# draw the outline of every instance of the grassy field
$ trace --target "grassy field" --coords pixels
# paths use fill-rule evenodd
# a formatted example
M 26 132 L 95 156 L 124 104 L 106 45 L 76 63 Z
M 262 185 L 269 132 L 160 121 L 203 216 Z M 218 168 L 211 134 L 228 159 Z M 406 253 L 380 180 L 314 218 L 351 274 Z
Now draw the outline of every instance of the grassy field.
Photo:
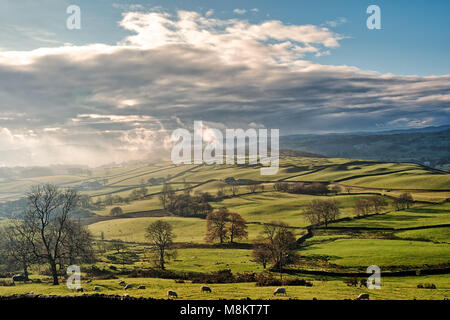
M 450 223 L 450 201 L 443 204 L 428 206 L 419 206 L 411 208 L 407 210 L 399 211 L 392 211 L 386 214 L 380 215 L 370 216 L 364 219 L 348 221 L 333 223 L 332 226 L 337 227 L 353 227 L 376 228 L 406 228 L 415 227 L 430 226 Z
M 397 237 L 405 239 L 422 240 L 426 240 L 435 242 L 440 243 L 450 243 L 450 227 L 444 227 L 442 228 L 438 228 L 418 230 L 413 230 L 394 233 Z
M 132 296 L 143 297 L 149 297 L 161 299 L 167 299 L 167 290 L 176 290 L 180 299 L 192 300 L 205 299 L 241 299 L 249 297 L 253 299 L 291 299 L 310 300 L 314 297 L 323 300 L 332 300 L 353 299 L 361 293 L 369 293 L 371 300 L 387 300 L 391 299 L 402 300 L 440 300 L 450 297 L 450 275 L 442 275 L 438 276 L 392 277 L 383 277 L 380 290 L 373 289 L 349 287 L 340 280 L 319 280 L 311 279 L 313 287 L 293 286 L 287 286 L 287 295 L 274 297 L 273 292 L 276 287 L 259 287 L 252 283 L 214 284 L 210 285 L 213 293 L 209 294 L 200 292 L 200 284 L 195 284 L 188 282 L 180 284 L 168 279 L 140 278 L 123 278 L 111 280 L 94 280 L 91 284 L 82 283 L 87 293 L 94 293 L 93 286 L 100 286 L 100 293 L 107 294 L 122 294 L 126 293 Z M 0 295 L 6 295 L 16 293 L 24 293 L 68 295 L 79 295 L 83 293 L 76 293 L 68 289 L 64 283 L 54 287 L 46 282 L 41 284 L 19 284 L 14 287 L 0 287 Z M 417 285 L 421 283 L 434 283 L 438 289 L 418 289 Z M 133 289 L 125 290 L 118 284 L 122 280 L 135 285 Z M 146 285 L 146 290 L 137 289 L 137 285 Z
M 305 256 L 314 257 L 318 256 L 323 257 L 329 262 L 340 266 L 364 269 L 371 265 L 376 265 L 382 268 L 385 267 L 417 267 L 419 268 L 424 265 L 434 265 L 445 264 L 449 262 L 450 252 L 450 247 L 446 244 L 437 244 L 429 242 L 400 240 L 378 239 L 335 239 L 337 240 L 324 244 L 320 244 L 309 246 L 304 249 L 300 250 L 300 254 Z
M 200 284 L 178 283 L 171 279 L 129 278 L 122 275 L 131 270 L 150 267 L 146 229 L 155 220 L 164 220 L 172 225 L 177 247 L 177 256 L 166 264 L 167 270 L 179 273 L 186 272 L 207 273 L 228 269 L 235 273 L 263 271 L 262 266 L 253 261 L 251 245 L 260 236 L 266 222 L 281 221 L 293 227 L 292 231 L 297 238 L 305 234 L 309 223 L 302 214 L 305 205 L 315 199 L 333 199 L 338 202 L 340 217 L 348 220 L 332 223 L 329 230 L 314 230 L 314 235 L 299 245 L 300 262 L 287 268 L 294 272 L 303 270 L 350 271 L 363 271 L 370 265 L 379 265 L 382 270 L 415 270 L 450 266 L 450 227 L 428 228 L 416 230 L 403 230 L 404 228 L 429 227 L 450 223 L 450 202 L 445 202 L 450 196 L 450 174 L 411 163 L 386 163 L 347 159 L 282 157 L 278 175 L 261 177 L 258 166 L 240 165 L 212 166 L 202 165 L 176 166 L 168 162 L 154 164 L 142 163 L 92 169 L 89 175 L 66 175 L 0 180 L 0 201 L 17 197 L 33 184 L 52 181 L 60 186 L 80 187 L 83 194 L 88 195 L 95 201 L 108 195 L 125 197 L 145 185 L 148 195 L 144 198 L 92 209 L 94 216 L 87 227 L 92 232 L 97 248 L 104 247 L 95 266 L 109 270 L 118 269 L 115 280 L 96 280 L 83 286 L 90 292 L 95 285 L 100 286 L 101 293 L 121 294 L 125 292 L 118 284 L 121 278 L 130 283 L 147 285 L 147 290 L 133 289 L 127 292 L 131 295 L 166 299 L 167 289 L 176 289 L 181 299 L 228 299 L 233 298 L 272 299 L 273 287 L 258 287 L 253 283 L 212 284 L 213 292 L 210 296 L 199 291 Z M 343 283 L 344 277 L 300 275 L 313 281 L 314 287 L 288 287 L 288 295 L 280 299 L 344 299 L 353 298 L 363 292 L 370 292 L 371 299 L 442 299 L 450 295 L 450 275 L 406 277 L 382 277 L 382 290 L 348 287 Z M 174 216 L 164 211 L 158 196 L 164 180 L 177 190 L 182 190 L 187 183 L 193 188 L 190 193 L 208 192 L 214 196 L 224 186 L 226 198 L 209 203 L 215 208 L 226 207 L 231 211 L 239 213 L 247 222 L 249 239 L 240 239 L 236 245 L 213 245 L 205 242 L 206 219 Z M 303 182 L 320 181 L 333 182 L 341 186 L 339 194 L 321 195 L 296 194 L 274 191 L 273 184 L 278 181 Z M 55 287 L 47 283 L 37 284 L 19 284 L 14 287 L 0 287 L 0 295 L 29 292 L 67 295 L 76 294 L 62 285 Z M 384 194 L 388 204 L 381 214 L 355 219 L 355 201 L 375 195 Z M 232 196 L 229 185 L 222 180 L 230 177 L 260 181 L 265 188 L 252 194 L 247 186 L 240 186 L 236 195 Z M 393 198 L 410 189 L 414 200 L 429 202 L 416 203 L 408 210 L 395 211 L 392 206 Z M 134 253 L 137 259 L 121 264 L 113 258 L 118 255 L 108 244 L 118 239 L 126 242 L 125 253 Z M 110 210 L 119 205 L 125 213 L 119 217 L 109 217 Z M 438 289 L 417 289 L 418 283 L 434 283 Z M 97 182 L 96 187 L 82 187 L 87 182 Z M 5 225 L 8 220 L 2 219 L 0 223 Z M 34 277 L 39 277 L 33 269 Z

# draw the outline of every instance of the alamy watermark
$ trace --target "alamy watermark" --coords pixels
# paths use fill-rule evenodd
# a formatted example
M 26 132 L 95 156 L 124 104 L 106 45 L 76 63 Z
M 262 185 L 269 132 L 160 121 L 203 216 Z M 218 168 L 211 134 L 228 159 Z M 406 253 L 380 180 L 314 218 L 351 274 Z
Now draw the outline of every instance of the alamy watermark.
M 66 283 L 68 289 L 73 290 L 77 290 L 75 289 L 81 288 L 81 271 L 79 266 L 75 265 L 70 265 L 67 269 L 67 274 L 70 275 L 67 280 Z
M 372 275 L 368 277 L 366 284 L 367 288 L 370 289 L 381 289 L 381 268 L 375 265 L 372 265 L 367 268 L 366 273 L 372 274 Z
M 79 29 L 77 30 L 81 29 L 81 10 L 79 6 L 75 5 L 71 5 L 67 7 L 66 12 L 66 13 L 71 15 L 66 19 L 66 27 L 70 30 Z
M 367 7 L 366 12 L 366 13 L 371 15 L 366 19 L 366 25 L 368 29 L 372 30 L 377 29 L 377 30 L 381 29 L 381 10 L 379 6 L 377 5 L 371 5 Z
M 246 164 L 262 164 L 260 169 L 261 175 L 273 175 L 278 172 L 279 164 L 279 129 L 270 129 L 270 139 L 268 133 L 268 129 L 255 129 L 251 128 L 244 131 L 243 129 L 225 129 L 225 144 L 223 134 L 220 130 L 212 128 L 205 128 L 202 121 L 194 121 L 194 130 L 193 135 L 186 129 L 177 129 L 172 133 L 171 138 L 175 144 L 172 149 L 171 155 L 171 159 L 174 164 Z M 269 153 L 269 140 L 270 140 L 270 156 Z

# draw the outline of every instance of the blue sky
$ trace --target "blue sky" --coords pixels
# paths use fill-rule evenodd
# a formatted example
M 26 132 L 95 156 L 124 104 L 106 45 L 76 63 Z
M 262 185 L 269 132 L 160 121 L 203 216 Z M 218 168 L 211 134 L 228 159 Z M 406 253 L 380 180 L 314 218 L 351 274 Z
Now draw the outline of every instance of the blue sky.
M 0 166 L 19 165 L 44 165 L 52 163 L 96 165 L 131 160 L 141 160 L 168 153 L 171 145 L 170 133 L 177 128 L 192 130 L 194 121 L 203 121 L 205 127 L 223 130 L 230 128 L 278 128 L 281 134 L 377 131 L 450 125 L 450 18 L 450 1 L 367 1 L 357 0 L 335 1 L 194 1 L 20 0 L 1 0 L 0 5 L 0 161 Z M 81 30 L 66 29 L 67 7 L 73 3 L 81 7 Z M 368 30 L 366 7 L 376 3 L 381 9 L 381 30 Z
M 315 58 L 317 62 L 324 64 L 343 65 L 351 65 L 368 70 L 373 70 L 383 73 L 430 75 L 446 74 L 450 72 L 450 60 L 448 56 L 450 49 L 450 1 L 442 0 L 429 1 L 421 0 L 368 1 L 358 0 L 334 1 L 336 0 L 252 1 L 170 0 L 161 1 L 95 0 L 45 0 L 41 1 L 27 0 L 3 0 L 0 4 L 0 18 L 2 22 L 0 30 L 0 48 L 11 50 L 33 49 L 42 46 L 57 46 L 64 43 L 83 44 L 100 42 L 114 44 L 129 33 L 118 26 L 122 13 L 128 5 L 141 4 L 146 10 L 157 7 L 172 12 L 179 10 L 191 10 L 201 12 L 213 9 L 215 17 L 223 19 L 240 17 L 256 24 L 266 20 L 280 20 L 287 24 L 301 24 L 326 25 L 327 21 L 338 21 L 343 18 L 347 21 L 331 29 L 347 37 L 339 48 L 333 49 L 332 54 Z M 70 31 L 65 28 L 65 10 L 70 3 L 80 5 L 82 12 L 82 30 Z M 380 5 L 382 16 L 382 30 L 367 30 L 366 25 L 366 8 L 371 4 Z M 234 13 L 234 9 L 245 9 L 246 13 L 241 15 Z M 10 27 L 18 27 L 13 35 Z M 46 41 L 39 41 L 33 38 L 46 38 Z M 258 11 L 252 11 L 255 7 Z

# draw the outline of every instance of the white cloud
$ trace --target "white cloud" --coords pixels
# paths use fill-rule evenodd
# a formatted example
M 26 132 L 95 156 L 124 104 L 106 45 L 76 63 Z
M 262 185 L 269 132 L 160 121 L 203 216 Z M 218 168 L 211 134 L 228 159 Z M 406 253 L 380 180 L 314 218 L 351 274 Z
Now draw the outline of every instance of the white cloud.
M 242 15 L 246 13 L 247 12 L 246 9 L 241 9 L 237 8 L 233 10 L 233 12 L 239 15 Z
M 163 156 L 169 146 L 168 137 L 173 129 L 181 126 L 191 129 L 194 120 L 203 120 L 208 126 L 221 129 L 255 127 L 280 128 L 282 133 L 363 129 L 432 125 L 448 123 L 450 108 L 450 75 L 430 77 L 383 75 L 349 66 L 327 66 L 312 62 L 308 57 L 328 54 L 342 43 L 342 37 L 325 27 L 309 25 L 286 25 L 279 21 L 271 20 L 256 24 L 240 19 L 217 19 L 194 12 L 180 11 L 175 15 L 159 12 L 127 12 L 119 25 L 134 33 L 116 45 L 94 44 L 83 46 L 66 46 L 18 52 L 0 52 L 0 139 L 1 165 L 39 165 L 57 163 L 101 164 Z

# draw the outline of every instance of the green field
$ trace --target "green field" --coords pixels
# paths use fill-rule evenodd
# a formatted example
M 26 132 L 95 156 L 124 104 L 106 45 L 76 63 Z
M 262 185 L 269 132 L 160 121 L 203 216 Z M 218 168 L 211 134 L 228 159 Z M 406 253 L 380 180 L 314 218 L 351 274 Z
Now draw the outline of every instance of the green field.
M 328 262 L 345 267 L 358 268 L 366 268 L 371 265 L 376 265 L 382 268 L 385 267 L 417 267 L 419 268 L 424 265 L 437 265 L 449 263 L 450 251 L 450 247 L 446 244 L 438 244 L 427 242 L 399 240 L 375 239 L 338 239 L 325 244 L 312 245 L 300 251 L 301 255 L 313 257 L 316 256 L 325 257 Z
M 287 266 L 285 277 L 309 278 L 313 283 L 313 287 L 288 286 L 288 295 L 280 299 L 346 299 L 353 298 L 362 292 L 370 292 L 371 299 L 442 299 L 450 295 L 450 275 L 406 277 L 382 277 L 382 291 L 348 287 L 343 281 L 347 277 L 301 275 L 302 270 L 315 271 L 364 272 L 368 265 L 377 265 L 385 272 L 394 271 L 445 268 L 450 267 L 450 227 L 441 225 L 450 224 L 450 202 L 445 201 L 450 195 L 450 174 L 411 163 L 383 163 L 365 160 L 283 157 L 280 162 L 279 174 L 272 176 L 261 176 L 258 166 L 239 165 L 213 166 L 202 165 L 176 166 L 168 162 L 154 164 L 141 163 L 92 169 L 89 175 L 60 175 L 0 180 L 0 201 L 19 197 L 33 184 L 47 182 L 57 183 L 61 187 L 79 187 L 82 194 L 90 196 L 93 201 L 103 200 L 109 195 L 127 198 L 136 190 L 146 186 L 148 195 L 140 198 L 91 208 L 92 215 L 85 223 L 93 235 L 98 253 L 98 261 L 94 266 L 108 271 L 119 279 L 103 280 L 95 277 L 92 283 L 82 285 L 90 291 L 97 284 L 105 294 L 121 294 L 125 292 L 118 284 L 119 280 L 148 286 L 146 290 L 133 289 L 126 292 L 135 296 L 164 298 L 168 289 L 176 289 L 181 299 L 227 299 L 234 298 L 271 299 L 274 287 L 258 287 L 253 283 L 211 284 L 214 292 L 209 296 L 199 291 L 200 284 L 178 283 L 171 279 L 155 278 L 129 278 L 125 275 L 135 269 L 147 269 L 153 266 L 149 259 L 146 229 L 153 221 L 162 220 L 172 224 L 177 250 L 176 258 L 166 263 L 168 271 L 182 274 L 186 272 L 207 273 L 228 269 L 234 273 L 261 272 L 264 268 L 253 260 L 251 248 L 255 240 L 260 239 L 265 224 L 275 221 L 289 224 L 296 239 L 305 235 L 310 224 L 303 214 L 304 207 L 313 200 L 324 199 L 337 201 L 339 208 L 338 218 L 346 220 L 331 223 L 327 231 L 323 227 L 313 230 L 313 236 L 298 245 L 299 263 Z M 215 196 L 220 189 L 226 193 L 223 199 L 209 202 L 214 209 L 224 207 L 241 215 L 247 222 L 248 239 L 239 239 L 236 244 L 206 243 L 206 219 L 176 216 L 164 210 L 158 196 L 162 188 L 162 181 L 167 181 L 179 195 L 188 184 L 192 195 L 205 191 Z M 320 181 L 340 186 L 339 192 L 326 195 L 296 194 L 273 190 L 274 182 L 309 182 Z M 0 287 L 0 295 L 29 292 L 66 295 L 75 294 L 62 285 L 54 287 L 45 282 L 41 284 L 19 284 L 14 287 Z M 388 204 L 381 213 L 355 219 L 355 202 L 374 195 L 383 195 Z M 252 192 L 248 186 L 240 184 L 238 192 L 233 196 L 230 186 L 223 180 L 230 177 L 258 181 L 265 187 Z M 393 206 L 393 199 L 406 191 L 410 192 L 415 202 L 410 209 L 396 211 Z M 110 246 L 113 240 L 122 240 L 126 243 L 122 253 L 135 255 L 130 261 L 120 263 L 116 258 L 121 256 Z M 110 217 L 110 210 L 119 205 L 124 213 L 117 217 Z M 418 283 L 434 283 L 438 289 L 417 289 Z M 32 278 L 46 278 L 38 273 L 43 269 L 35 266 L 32 270 Z M 9 221 L 4 217 L 0 222 L 4 225 Z M 279 277 L 278 271 L 272 270 L 274 276 Z
M 253 299 L 291 299 L 310 300 L 314 298 L 322 300 L 334 300 L 353 299 L 361 293 L 369 293 L 371 300 L 387 300 L 391 299 L 402 300 L 410 300 L 414 299 L 425 300 L 441 300 L 450 296 L 450 275 L 442 275 L 438 276 L 396 277 L 386 277 L 382 279 L 380 290 L 370 290 L 366 288 L 347 287 L 341 280 L 312 280 L 313 287 L 293 286 L 287 286 L 287 295 L 274 297 L 273 292 L 276 287 L 258 287 L 253 283 L 211 284 L 212 294 L 200 293 L 200 284 L 195 284 L 188 282 L 180 284 L 168 279 L 136 278 L 124 278 L 112 280 L 94 280 L 91 284 L 82 283 L 87 293 L 96 293 L 92 290 L 94 286 L 100 286 L 100 293 L 107 294 L 122 294 L 126 293 L 132 296 L 167 299 L 167 290 L 176 290 L 180 299 L 192 300 L 207 299 L 243 299 L 249 297 Z M 0 295 L 34 292 L 36 294 L 80 295 L 83 293 L 75 293 L 67 288 L 64 283 L 56 287 L 49 284 L 41 284 L 20 284 L 14 287 L 0 287 Z M 433 290 L 416 288 L 419 283 L 433 283 L 438 288 Z M 119 284 L 120 279 L 135 285 L 133 289 L 125 290 Z M 146 285 L 146 290 L 136 289 L 138 285 Z

